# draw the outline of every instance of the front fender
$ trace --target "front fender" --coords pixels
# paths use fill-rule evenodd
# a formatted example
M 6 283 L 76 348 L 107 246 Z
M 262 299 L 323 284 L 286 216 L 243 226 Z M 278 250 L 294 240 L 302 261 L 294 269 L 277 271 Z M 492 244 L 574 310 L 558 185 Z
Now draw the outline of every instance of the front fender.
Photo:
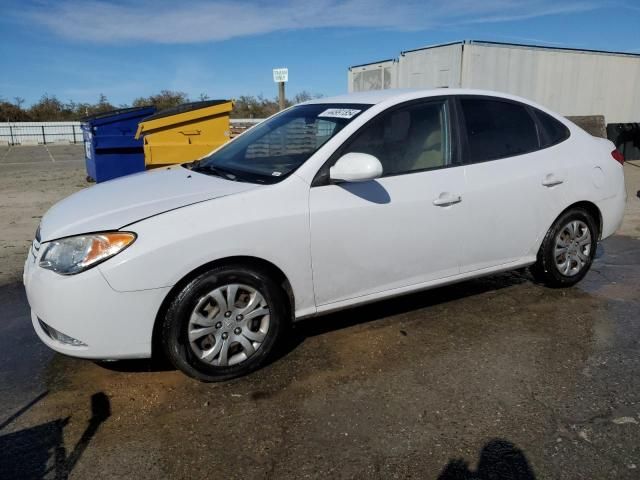
M 131 291 L 174 286 L 181 279 L 194 270 L 210 262 L 236 256 L 256 257 L 270 262 L 282 270 L 291 284 L 296 301 L 296 311 L 314 307 L 309 237 L 308 199 L 309 185 L 293 176 L 282 183 L 267 187 L 194 205 L 146 219 L 127 227 L 138 235 L 136 242 L 126 250 L 98 267 L 112 288 L 118 291 Z

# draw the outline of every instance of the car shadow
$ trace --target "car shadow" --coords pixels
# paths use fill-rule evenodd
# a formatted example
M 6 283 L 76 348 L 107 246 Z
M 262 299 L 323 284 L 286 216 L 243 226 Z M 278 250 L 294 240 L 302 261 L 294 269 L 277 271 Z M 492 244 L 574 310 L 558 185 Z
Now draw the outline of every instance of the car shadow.
M 436 479 L 441 480 L 535 480 L 535 475 L 523 451 L 507 440 L 499 439 L 492 439 L 481 450 L 476 472 L 471 470 L 467 462 L 463 459 L 452 459 L 443 469 Z
M 64 428 L 68 425 L 70 417 L 60 418 L 31 427 L 0 435 L 0 475 L 2 479 L 13 480 L 49 478 L 66 479 L 72 471 L 100 427 L 111 415 L 110 401 L 106 394 L 99 392 L 91 396 L 91 411 L 92 415 L 83 433 L 80 438 L 68 454 L 64 441 Z M 14 422 L 36 404 L 46 397 L 49 392 L 43 392 L 3 422 L 0 426 L 0 432 Z
M 132 359 L 112 361 L 104 361 L 98 360 L 94 361 L 95 364 L 107 370 L 123 373 L 144 373 L 176 371 L 175 367 L 161 354 L 154 354 L 153 358 L 145 359 Z
M 391 199 L 388 192 L 380 183 L 374 180 L 363 182 L 342 183 L 338 184 L 339 187 L 367 201 L 378 204 L 389 204 Z
M 294 325 L 279 351 L 271 358 L 272 363 L 286 356 L 294 350 L 308 338 L 348 328 L 357 325 L 375 322 L 390 317 L 413 311 L 431 307 L 468 297 L 533 281 L 526 268 L 490 276 L 400 296 L 391 299 L 378 301 L 368 304 L 345 309 L 337 312 L 298 321 Z
M 299 321 L 294 326 L 306 337 L 324 334 L 328 332 L 350 327 L 357 324 L 367 323 L 416 310 L 435 306 L 467 297 L 498 290 L 531 281 L 530 277 L 523 271 L 514 271 L 459 283 L 395 297 L 387 300 L 382 300 L 324 315 L 321 321 L 317 321 L 313 318 Z
M 354 307 L 332 313 L 295 322 L 288 335 L 282 341 L 280 347 L 266 363 L 271 364 L 287 356 L 308 338 L 351 327 L 355 325 L 374 322 L 392 316 L 430 307 L 468 297 L 532 281 L 525 269 L 521 269 L 472 280 L 415 293 L 407 294 L 390 299 L 377 301 L 366 305 Z M 155 353 L 153 359 L 141 359 L 110 361 L 95 361 L 96 364 L 106 369 L 117 372 L 153 372 L 174 371 L 175 369 L 161 353 Z
M 299 321 L 294 324 L 291 334 L 283 343 L 281 350 L 272 358 L 272 362 L 286 356 L 308 338 L 351 327 L 360 324 L 375 322 L 385 318 L 439 305 L 469 297 L 525 283 L 537 283 L 529 272 L 528 268 L 521 268 L 516 270 L 508 271 L 422 291 L 402 295 L 391 299 L 381 300 L 364 305 L 349 308 L 332 313 Z M 595 259 L 601 258 L 605 253 L 605 247 L 599 242 L 595 255 Z

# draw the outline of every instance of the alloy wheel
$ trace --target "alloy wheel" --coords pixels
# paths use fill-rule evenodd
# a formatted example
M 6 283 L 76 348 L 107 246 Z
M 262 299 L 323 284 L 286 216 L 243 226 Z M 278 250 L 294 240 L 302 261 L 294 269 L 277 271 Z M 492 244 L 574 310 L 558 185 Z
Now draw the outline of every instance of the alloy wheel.
M 238 364 L 245 361 L 257 352 L 266 339 L 270 322 L 270 310 L 262 294 L 256 289 L 247 285 L 234 283 L 218 287 L 200 298 L 192 312 L 187 329 L 188 340 L 191 350 L 200 361 L 211 365 L 224 367 Z
M 555 264 L 559 272 L 566 276 L 576 276 L 588 263 L 591 255 L 592 241 L 590 229 L 586 223 L 580 220 L 572 220 L 561 228 L 555 238 L 554 253 Z

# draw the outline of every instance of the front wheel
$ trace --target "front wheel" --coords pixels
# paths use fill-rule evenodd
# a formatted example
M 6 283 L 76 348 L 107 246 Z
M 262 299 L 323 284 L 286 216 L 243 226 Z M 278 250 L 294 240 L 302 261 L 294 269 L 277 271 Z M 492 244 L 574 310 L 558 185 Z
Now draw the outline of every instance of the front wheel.
M 587 274 L 596 252 L 598 232 L 595 221 L 589 212 L 582 209 L 577 208 L 566 211 L 557 219 L 547 233 L 538 252 L 537 261 L 530 269 L 535 279 L 551 287 L 568 287 L 576 284 Z
M 289 318 L 286 295 L 282 288 L 267 275 L 260 271 L 231 266 L 215 268 L 195 278 L 176 295 L 166 313 L 162 333 L 162 341 L 166 355 L 174 366 L 190 376 L 203 381 L 221 381 L 244 375 L 262 366 L 274 350 Z

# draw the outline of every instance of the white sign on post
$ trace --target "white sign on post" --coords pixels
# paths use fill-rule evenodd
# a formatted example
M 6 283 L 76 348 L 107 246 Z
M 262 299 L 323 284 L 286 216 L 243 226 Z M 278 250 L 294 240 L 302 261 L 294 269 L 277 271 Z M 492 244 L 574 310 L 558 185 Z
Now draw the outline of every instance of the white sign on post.
M 274 82 L 278 83 L 281 82 L 288 82 L 288 68 L 277 68 L 273 69 L 273 76 Z

